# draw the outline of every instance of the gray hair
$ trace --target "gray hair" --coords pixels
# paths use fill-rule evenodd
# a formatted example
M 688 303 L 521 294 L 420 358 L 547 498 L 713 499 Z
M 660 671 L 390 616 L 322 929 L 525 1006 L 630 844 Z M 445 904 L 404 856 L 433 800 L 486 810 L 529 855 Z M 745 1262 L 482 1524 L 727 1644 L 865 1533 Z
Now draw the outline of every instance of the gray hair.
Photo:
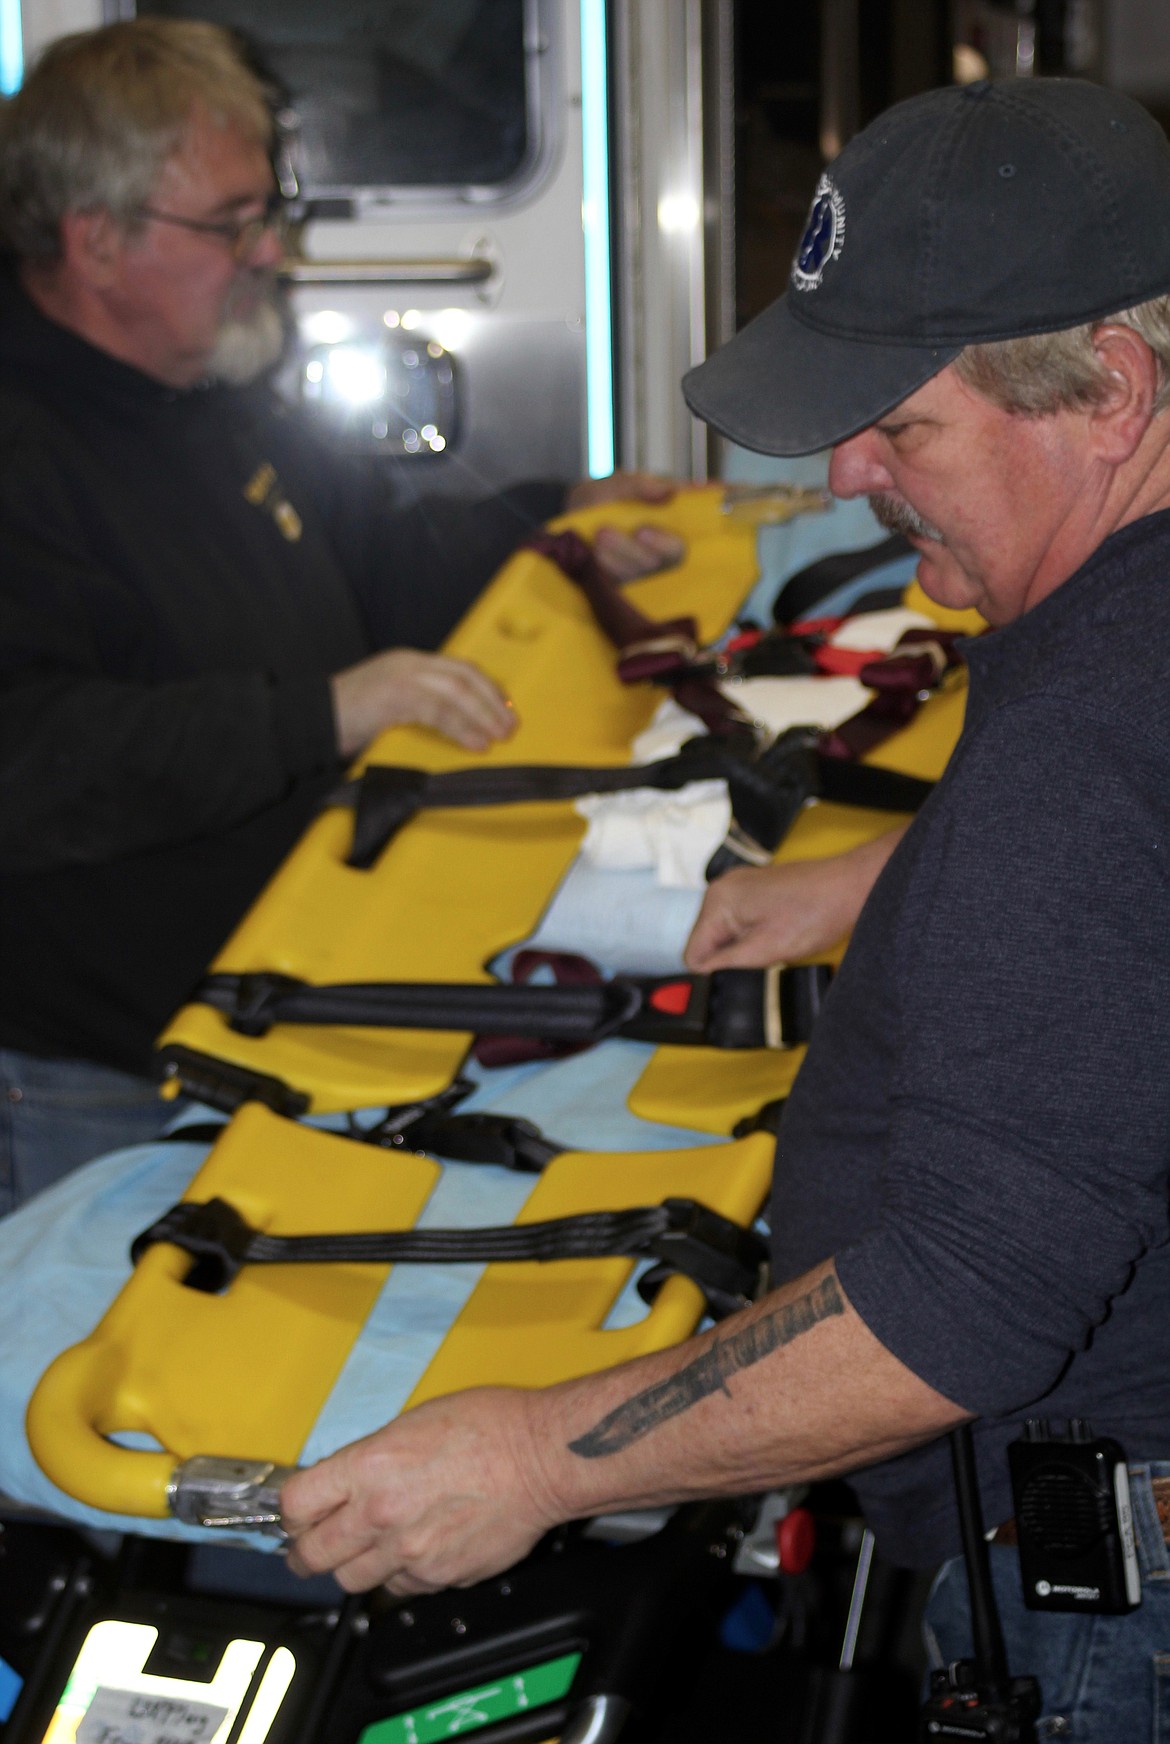
M 266 87 L 248 66 L 235 39 L 220 27 L 197 21 L 142 18 L 64 37 L 48 46 L 19 92 L 0 109 L 0 239 L 19 258 L 52 261 L 60 254 L 60 222 L 69 211 L 108 210 L 121 225 L 132 229 L 142 206 L 148 202 L 163 167 L 179 147 L 193 109 L 201 104 L 219 125 L 234 123 L 267 148 L 273 132 Z
M 1094 333 L 1103 325 L 1121 325 L 1136 331 L 1153 351 L 1158 369 L 1158 387 L 1153 410 L 1160 413 L 1170 402 L 1170 295 L 1164 295 L 1084 325 L 1055 332 L 969 346 L 956 358 L 954 368 L 967 385 L 1002 409 L 1028 416 L 1047 416 L 1061 409 L 1086 408 L 1105 401 L 1110 377 L 1093 347 Z

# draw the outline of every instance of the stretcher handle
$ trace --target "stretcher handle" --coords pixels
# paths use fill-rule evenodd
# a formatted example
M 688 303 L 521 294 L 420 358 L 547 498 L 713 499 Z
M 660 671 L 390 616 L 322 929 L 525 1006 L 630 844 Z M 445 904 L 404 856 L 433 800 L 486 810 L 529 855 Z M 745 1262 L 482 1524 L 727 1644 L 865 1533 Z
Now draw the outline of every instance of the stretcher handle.
M 82 1503 L 109 1513 L 161 1519 L 169 1518 L 168 1496 L 178 1459 L 172 1452 L 135 1450 L 119 1446 L 107 1437 L 116 1429 L 147 1428 L 118 1409 L 122 1356 L 115 1343 L 101 1348 L 81 1343 L 60 1354 L 45 1372 L 33 1394 L 26 1415 L 26 1431 L 31 1451 L 42 1471 L 59 1489 Z M 160 1250 L 159 1259 L 174 1260 Z

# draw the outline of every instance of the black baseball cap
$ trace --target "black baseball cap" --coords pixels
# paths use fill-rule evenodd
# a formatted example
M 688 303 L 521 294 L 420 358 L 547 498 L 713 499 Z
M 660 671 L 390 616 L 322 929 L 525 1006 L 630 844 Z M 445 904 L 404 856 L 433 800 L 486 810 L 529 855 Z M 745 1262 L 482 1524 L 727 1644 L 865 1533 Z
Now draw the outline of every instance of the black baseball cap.
M 951 362 L 966 345 L 1060 330 L 1109 315 L 1170 291 L 1170 144 L 1154 120 L 1133 100 L 1084 80 L 1024 79 L 942 88 L 913 97 L 887 110 L 847 145 L 821 178 L 785 294 L 682 382 L 690 409 L 735 443 L 760 452 L 795 456 L 831 446 L 871 424 Z

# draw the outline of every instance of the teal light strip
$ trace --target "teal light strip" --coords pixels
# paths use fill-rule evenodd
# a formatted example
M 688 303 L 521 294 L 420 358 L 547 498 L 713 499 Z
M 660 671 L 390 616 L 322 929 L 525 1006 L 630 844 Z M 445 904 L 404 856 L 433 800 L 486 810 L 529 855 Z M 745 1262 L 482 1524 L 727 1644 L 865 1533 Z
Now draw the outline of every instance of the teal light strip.
M 21 0 L 0 0 L 0 95 L 11 96 L 19 89 L 22 82 L 24 66 Z
M 608 105 L 607 101 L 606 0 L 581 0 L 583 171 L 583 214 L 585 273 L 586 380 L 588 471 L 592 477 L 606 476 L 614 469 L 614 420 L 609 185 Z

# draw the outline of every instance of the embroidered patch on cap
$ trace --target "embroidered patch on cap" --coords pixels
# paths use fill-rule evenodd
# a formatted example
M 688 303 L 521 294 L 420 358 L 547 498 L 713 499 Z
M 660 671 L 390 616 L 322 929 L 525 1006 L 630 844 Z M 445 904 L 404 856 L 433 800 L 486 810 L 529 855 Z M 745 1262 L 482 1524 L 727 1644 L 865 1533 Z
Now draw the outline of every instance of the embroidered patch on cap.
M 803 291 L 811 291 L 820 285 L 827 262 L 839 256 L 842 250 L 845 230 L 845 206 L 842 194 L 828 175 L 824 173 L 818 182 L 808 221 L 793 263 L 791 279 L 794 288 Z

